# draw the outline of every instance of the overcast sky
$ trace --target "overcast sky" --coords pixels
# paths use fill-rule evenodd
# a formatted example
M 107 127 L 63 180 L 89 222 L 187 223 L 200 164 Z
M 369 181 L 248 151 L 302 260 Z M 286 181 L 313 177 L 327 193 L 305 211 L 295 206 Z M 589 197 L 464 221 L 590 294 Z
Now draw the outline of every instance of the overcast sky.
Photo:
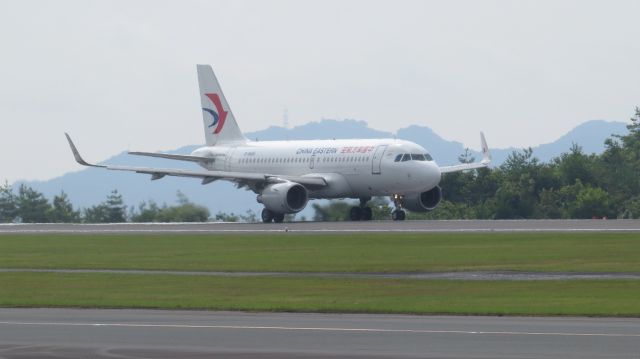
M 156 151 L 204 142 L 195 63 L 212 63 L 242 130 L 251 131 L 282 124 L 283 110 L 287 107 L 291 127 L 325 118 L 366 120 L 372 128 L 391 131 L 413 124 L 428 126 L 444 137 L 478 149 L 478 131 L 484 130 L 491 147 L 522 147 L 550 142 L 582 122 L 594 119 L 627 121 L 640 101 L 640 1 L 171 1 L 0 1 L 0 179 L 48 179 L 76 169 L 62 132 L 68 130 L 87 159 L 97 162 L 126 149 Z

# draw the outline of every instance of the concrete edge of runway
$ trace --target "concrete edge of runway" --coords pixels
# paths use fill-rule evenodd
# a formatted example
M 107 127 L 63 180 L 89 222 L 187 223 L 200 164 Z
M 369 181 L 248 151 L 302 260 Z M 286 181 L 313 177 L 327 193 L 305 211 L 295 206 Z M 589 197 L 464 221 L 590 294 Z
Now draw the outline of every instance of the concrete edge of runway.
M 353 233 L 357 232 L 370 233 L 474 233 L 562 232 L 566 233 L 583 232 L 614 232 L 627 233 L 640 232 L 640 220 L 426 220 L 420 221 L 315 222 L 294 222 L 277 224 L 224 222 L 190 223 L 120 223 L 98 224 L 0 224 L 0 234 L 22 234 L 107 233 L 148 233 L 152 234 L 169 233 L 217 234 L 246 233 L 280 233 L 284 232 L 299 233 Z

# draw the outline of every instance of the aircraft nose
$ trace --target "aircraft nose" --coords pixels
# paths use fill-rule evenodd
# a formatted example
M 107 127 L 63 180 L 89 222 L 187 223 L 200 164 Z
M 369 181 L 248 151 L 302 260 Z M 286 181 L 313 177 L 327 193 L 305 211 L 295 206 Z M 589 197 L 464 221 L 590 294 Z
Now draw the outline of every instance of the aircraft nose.
M 434 186 L 438 185 L 441 179 L 441 173 L 438 165 L 435 162 L 431 161 L 425 163 L 424 172 L 424 177 L 425 185 L 430 188 L 434 187 Z

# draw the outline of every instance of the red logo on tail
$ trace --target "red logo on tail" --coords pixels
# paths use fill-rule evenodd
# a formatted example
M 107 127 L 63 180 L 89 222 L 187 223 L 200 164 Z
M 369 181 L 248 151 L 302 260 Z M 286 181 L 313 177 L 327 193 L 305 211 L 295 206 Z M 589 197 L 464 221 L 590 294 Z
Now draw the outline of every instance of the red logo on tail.
M 214 117 L 214 125 L 217 121 L 217 125 L 213 133 L 214 134 L 218 134 L 222 129 L 224 125 L 226 117 L 228 113 L 226 110 L 225 112 L 221 103 L 221 100 L 218 94 L 205 94 L 213 103 L 215 107 L 215 111 L 218 115 L 218 119 Z

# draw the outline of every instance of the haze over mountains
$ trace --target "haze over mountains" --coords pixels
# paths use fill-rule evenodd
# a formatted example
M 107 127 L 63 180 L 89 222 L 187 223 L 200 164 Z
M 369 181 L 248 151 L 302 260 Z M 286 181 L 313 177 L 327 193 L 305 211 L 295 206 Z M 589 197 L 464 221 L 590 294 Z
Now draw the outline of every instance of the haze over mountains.
M 71 172 L 46 181 L 22 182 L 45 194 L 49 199 L 63 191 L 67 193 L 76 208 L 88 207 L 102 202 L 111 190 L 116 189 L 120 192 L 128 205 L 138 206 L 139 202 L 153 200 L 159 204 L 171 204 L 175 202 L 178 189 L 194 202 L 207 206 L 213 215 L 220 211 L 231 213 L 242 214 L 249 210 L 259 213 L 262 207 L 255 200 L 255 194 L 245 190 L 236 190 L 233 184 L 223 181 L 219 181 L 203 186 L 198 179 L 167 177 L 153 182 L 148 175 L 79 167 L 79 171 Z M 459 155 L 464 152 L 465 147 L 462 143 L 445 140 L 425 126 L 414 125 L 398 130 L 396 134 L 372 129 L 364 121 L 348 120 L 339 121 L 325 119 L 289 129 L 273 126 L 263 130 L 245 134 L 251 140 L 283 140 L 367 138 L 390 138 L 395 137 L 415 142 L 426 148 L 440 165 L 456 164 Z M 562 153 L 568 151 L 573 143 L 579 144 L 586 153 L 601 153 L 604 148 L 604 140 L 614 134 L 627 134 L 626 124 L 622 122 L 611 122 L 600 120 L 594 120 L 582 124 L 552 143 L 543 144 L 533 148 L 534 155 L 543 161 L 548 161 Z M 101 162 L 121 165 L 195 169 L 199 167 L 192 163 L 134 156 L 123 152 Z M 499 166 L 515 148 L 499 149 L 491 148 L 493 159 L 492 166 Z M 180 147 L 170 153 L 188 154 L 199 145 Z M 91 139 L 75 139 L 80 151 L 89 143 Z M 482 158 L 478 151 L 472 151 L 477 159 Z M 487 132 L 487 141 L 491 146 L 491 134 Z M 478 143 L 471 145 L 477 148 L 480 140 L 478 135 Z M 70 151 L 68 161 L 73 161 Z M 61 133 L 60 142 L 65 140 Z M 16 182 L 13 186 L 18 186 L 20 182 Z

